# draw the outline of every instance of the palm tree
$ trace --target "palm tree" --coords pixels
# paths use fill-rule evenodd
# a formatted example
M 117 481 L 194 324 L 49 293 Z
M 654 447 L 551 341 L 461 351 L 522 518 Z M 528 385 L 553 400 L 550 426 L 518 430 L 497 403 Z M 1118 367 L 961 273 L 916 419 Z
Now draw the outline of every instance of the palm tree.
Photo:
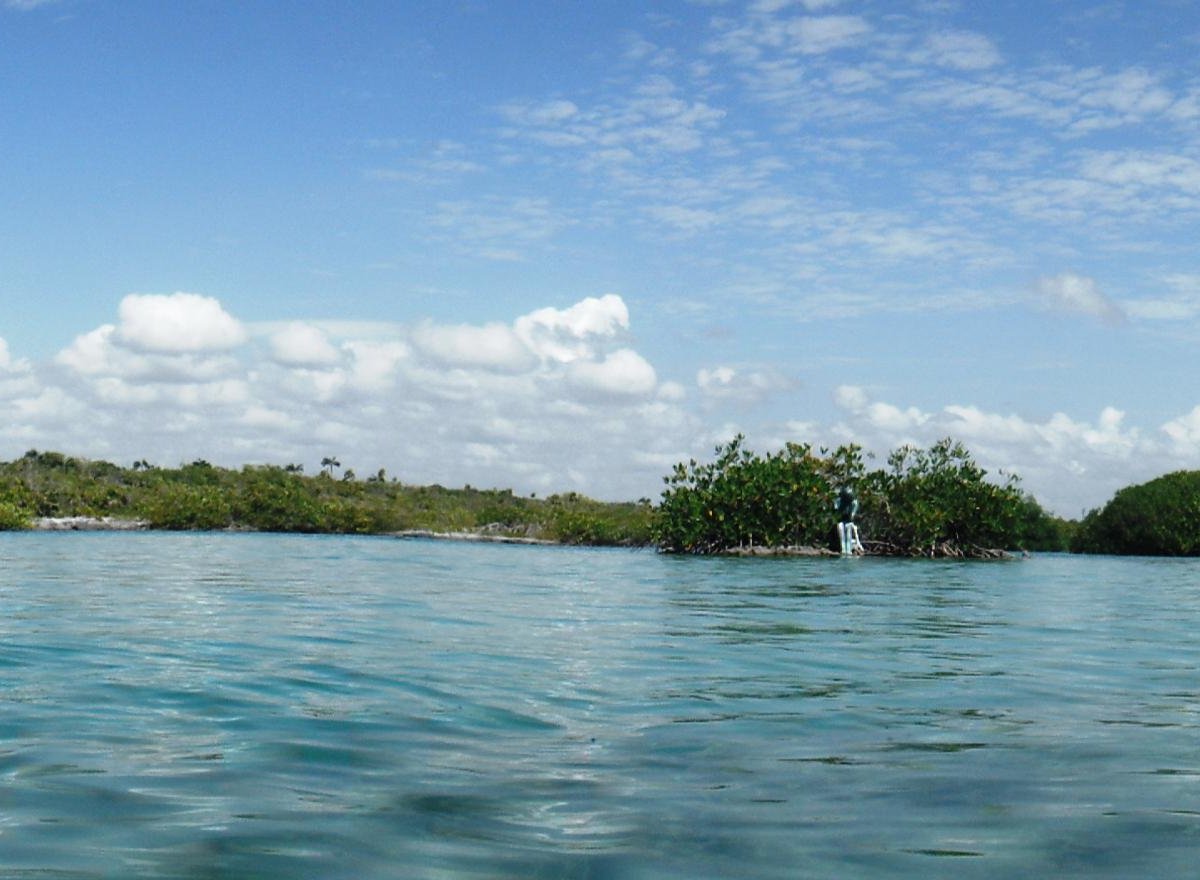
M 330 456 L 322 459 L 321 465 L 323 471 L 327 471 L 329 476 L 332 477 L 334 469 L 342 466 L 335 456 Z

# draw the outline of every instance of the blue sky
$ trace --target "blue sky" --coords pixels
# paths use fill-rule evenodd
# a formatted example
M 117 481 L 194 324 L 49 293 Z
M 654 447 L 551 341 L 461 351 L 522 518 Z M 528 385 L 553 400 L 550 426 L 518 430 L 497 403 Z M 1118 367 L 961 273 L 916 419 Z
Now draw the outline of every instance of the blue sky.
M 614 2 L 144 2 L 140 0 L 0 0 L 0 458 L 38 447 L 119 462 L 304 463 L 311 473 L 331 453 L 362 476 L 382 468 L 407 482 L 511 487 L 523 492 L 581 491 L 602 498 L 656 497 L 672 462 L 702 455 L 739 430 L 762 452 L 791 440 L 825 447 L 855 441 L 881 456 L 901 444 L 960 438 L 992 472 L 1013 472 L 1051 510 L 1075 517 L 1124 486 L 1176 468 L 1200 468 L 1200 389 L 1194 364 L 1200 332 L 1200 11 L 1192 2 L 859 2 L 855 0 Z

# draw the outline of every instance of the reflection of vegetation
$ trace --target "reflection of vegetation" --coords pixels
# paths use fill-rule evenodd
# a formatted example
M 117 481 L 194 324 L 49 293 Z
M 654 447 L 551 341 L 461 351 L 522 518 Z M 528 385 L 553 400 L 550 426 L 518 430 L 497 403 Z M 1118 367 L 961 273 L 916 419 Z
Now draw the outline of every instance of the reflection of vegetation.
M 1122 489 L 1101 509 L 1091 511 L 1083 518 L 1070 548 L 1076 552 L 1139 555 L 1200 556 L 1200 471 L 1179 471 L 1159 477 L 1146 483 Z
M 839 486 L 850 485 L 860 498 L 862 534 L 870 551 L 900 555 L 979 555 L 993 548 L 1064 549 L 1062 527 L 1010 479 L 1000 485 L 989 481 L 962 445 L 944 440 L 925 450 L 905 446 L 888 457 L 888 469 L 867 471 L 860 448 L 852 445 L 818 456 L 806 445 L 789 444 L 783 451 L 762 457 L 744 448 L 741 435 L 717 450 L 714 462 L 679 464 L 667 479 L 656 527 L 656 539 L 662 549 L 672 552 L 716 553 L 753 545 L 775 547 L 831 544 L 835 521 L 832 500 Z
M 601 503 L 573 493 L 541 499 L 519 497 L 510 490 L 448 489 L 438 486 L 418 487 L 387 480 L 383 470 L 360 482 L 347 470 L 341 479 L 331 479 L 332 469 L 342 465 L 335 458 L 323 461 L 320 476 L 304 477 L 302 466 L 247 466 L 238 471 L 219 468 L 202 459 L 176 468 L 155 467 L 142 460 L 127 469 L 114 464 L 67 457 L 59 453 L 30 451 L 21 459 L 0 465 L 0 529 L 27 527 L 36 517 L 90 516 L 143 520 L 156 529 L 244 529 L 297 532 L 384 533 L 418 529 L 437 532 L 484 531 L 496 535 L 604 545 L 644 545 L 650 542 L 650 523 L 655 513 L 648 503 Z

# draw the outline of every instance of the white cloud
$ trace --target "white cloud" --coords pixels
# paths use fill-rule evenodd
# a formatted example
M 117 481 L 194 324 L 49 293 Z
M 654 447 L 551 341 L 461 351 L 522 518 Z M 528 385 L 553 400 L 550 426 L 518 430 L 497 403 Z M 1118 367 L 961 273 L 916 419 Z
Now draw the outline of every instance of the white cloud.
M 619 295 L 534 310 L 510 324 L 392 327 L 349 339 L 327 338 L 340 354 L 338 363 L 316 366 L 281 364 L 270 347 L 248 347 L 240 367 L 226 375 L 206 374 L 206 359 L 194 355 L 142 356 L 113 343 L 114 324 L 81 335 L 59 358 L 60 373 L 32 370 L 34 385 L 0 400 L 1 438 L 14 445 L 64 449 L 72 454 L 174 462 L 203 458 L 233 465 L 258 460 L 317 462 L 332 451 L 363 473 L 383 467 L 406 481 L 508 485 L 540 491 L 578 489 L 609 498 L 652 494 L 670 463 L 710 451 L 711 444 L 745 428 L 730 424 L 706 431 L 679 382 L 660 382 L 655 366 L 626 343 L 630 315 Z M 1019 473 L 1029 491 L 1058 512 L 1076 516 L 1085 506 L 1097 506 L 1116 488 L 1180 465 L 1200 463 L 1200 406 L 1148 433 L 1130 424 L 1121 410 L 1107 406 L 1090 422 L 1059 412 L 1041 420 L 960 403 L 929 410 L 879 399 L 861 385 L 841 385 L 832 392 L 840 419 L 825 425 L 809 417 L 778 428 L 779 438 L 829 445 L 852 440 L 881 455 L 908 442 L 927 445 L 947 435 L 965 442 L 988 471 Z M 697 372 L 695 405 L 702 411 L 790 387 L 772 368 L 719 365 Z M 161 360 L 199 371 L 191 380 L 162 381 Z M 372 330 L 348 323 L 343 329 Z
M 345 346 L 352 356 L 349 384 L 355 389 L 369 394 L 384 392 L 391 389 L 396 384 L 399 366 L 408 361 L 411 356 L 411 348 L 403 341 L 382 342 L 360 341 L 350 341 Z
M 1130 317 L 1149 320 L 1184 321 L 1200 316 L 1200 274 L 1173 273 L 1161 279 L 1168 292 L 1162 297 L 1146 297 L 1139 299 L 1126 301 L 1121 305 Z
M 692 208 L 680 205 L 655 205 L 646 207 L 646 212 L 657 221 L 685 232 L 697 232 L 705 230 L 719 222 L 721 216 L 712 210 Z
M 1191 458 L 1200 455 L 1200 404 L 1188 413 L 1171 420 L 1164 424 L 1161 429 L 1169 438 L 1176 453 Z
M 859 39 L 870 32 L 871 28 L 864 19 L 858 16 L 818 16 L 795 19 L 787 27 L 787 32 L 791 41 L 790 48 L 805 54 L 815 54 L 829 52 L 857 43 Z
M 116 339 L 123 345 L 134 351 L 158 353 L 184 353 L 228 350 L 242 345 L 247 340 L 247 333 L 241 324 L 224 310 L 216 299 L 191 293 L 178 292 L 170 295 L 128 295 L 120 303 Z
M 643 78 L 630 88 L 606 101 L 582 108 L 568 102 L 553 102 L 556 112 L 543 107 L 521 106 L 502 108 L 506 119 L 515 125 L 503 133 L 508 137 L 530 141 L 540 146 L 580 152 L 571 154 L 588 167 L 622 166 L 634 161 L 652 162 L 696 151 L 705 145 L 707 134 L 717 128 L 725 116 L 725 111 L 700 98 L 689 99 L 674 81 L 658 73 Z M 566 113 L 568 103 L 574 111 Z
M 270 348 L 273 359 L 279 364 L 302 367 L 316 367 L 329 366 L 337 363 L 340 357 L 339 352 L 330 342 L 326 334 L 313 325 L 303 322 L 292 322 L 270 336 Z
M 116 322 L 79 334 L 46 369 L 33 369 L 0 398 L 0 437 L 13 444 L 62 449 L 76 455 L 174 463 L 201 458 L 232 466 L 261 460 L 315 462 L 332 451 L 363 473 L 383 467 L 406 481 L 508 485 L 527 490 L 582 490 L 605 497 L 631 498 L 652 492 L 662 474 L 652 464 L 688 445 L 697 421 L 683 407 L 688 392 L 677 382 L 659 382 L 655 366 L 629 345 L 630 313 L 621 296 L 610 294 L 530 311 L 509 323 L 442 325 L 427 320 L 412 326 L 347 322 L 298 322 L 258 325 L 253 331 L 265 344 L 244 346 L 235 357 L 212 351 L 147 351 L 136 320 L 124 325 L 143 348 L 131 349 Z M 228 314 L 215 300 L 206 313 Z
M 1174 189 L 1189 195 L 1200 195 L 1200 162 L 1189 157 L 1166 153 L 1155 153 L 1143 151 L 1095 151 L 1085 155 L 1081 165 L 1082 175 L 1086 178 L 1121 187 Z
M 621 349 L 597 361 L 576 360 L 569 365 L 568 375 L 572 382 L 583 389 L 597 391 L 607 395 L 632 396 L 647 396 L 655 390 L 657 378 L 654 368 L 640 355 L 629 349 Z
M 835 403 L 841 408 L 853 414 L 873 432 L 879 432 L 897 439 L 896 445 L 912 442 L 911 432 L 922 427 L 929 422 L 930 416 L 913 407 L 903 410 L 891 404 L 871 401 L 866 391 L 858 386 L 843 385 L 836 388 L 834 394 Z
M 501 108 L 502 114 L 511 121 L 520 125 L 535 126 L 544 126 L 558 124 L 575 117 L 579 112 L 577 105 L 568 100 L 559 99 L 536 103 L 518 103 L 508 104 Z
M 1099 506 L 1119 487 L 1149 478 L 1184 462 L 1200 463 L 1200 408 L 1163 426 L 1161 432 L 1149 434 L 1126 423 L 1125 413 L 1112 406 L 1104 407 L 1093 422 L 1076 419 L 1060 412 L 1038 422 L 1015 414 L 989 412 L 973 405 L 949 404 L 933 412 L 873 400 L 861 386 L 842 386 L 835 391 L 835 401 L 848 419 L 829 430 L 841 443 L 851 439 L 879 455 L 908 443 L 927 446 L 947 436 L 963 442 L 991 475 L 1014 474 L 1022 478 L 1022 486 L 1049 508 L 1066 516 L 1078 516 L 1085 508 Z M 1174 455 L 1170 461 L 1164 458 L 1166 451 Z
M 724 403 L 728 402 L 743 406 L 751 406 L 759 404 L 775 393 L 793 390 L 797 383 L 769 367 L 745 368 L 723 365 L 712 368 L 702 368 L 697 372 L 696 383 L 704 399 L 711 402 Z
M 517 319 L 514 325 L 514 331 L 527 347 L 542 359 L 565 363 L 594 356 L 600 343 L 613 338 L 629 327 L 629 312 L 622 298 L 614 294 L 608 294 L 598 298 L 589 297 L 564 310 L 549 307 L 537 310 Z
M 527 369 L 535 362 L 533 353 L 510 326 L 496 323 L 483 326 L 465 325 L 447 326 L 424 322 L 413 331 L 413 342 L 418 351 L 441 364 L 459 367 L 477 367 L 504 371 L 517 372 Z
M 1115 74 L 1098 76 L 1085 82 L 1080 100 L 1081 105 L 1115 112 L 1126 118 L 1138 118 L 1161 113 L 1169 108 L 1175 101 L 1171 92 L 1161 85 L 1157 77 L 1145 70 L 1132 68 Z
M 14 359 L 11 354 L 8 343 L 4 338 L 0 338 L 0 372 L 11 374 L 27 373 L 30 369 L 30 365 L 28 361 L 24 359 Z
M 926 41 L 923 52 L 918 54 L 918 59 L 931 61 L 936 64 L 962 70 L 974 70 L 990 68 L 999 64 L 1002 60 L 1000 54 L 990 39 L 982 34 L 964 31 L 944 31 L 931 35 Z
M 1064 273 L 1059 275 L 1040 278 L 1034 286 L 1040 303 L 1053 309 L 1092 316 L 1110 323 L 1122 323 L 1125 319 L 1125 314 L 1117 304 L 1100 291 L 1094 279 L 1072 273 Z
M 173 354 L 144 353 L 130 349 L 124 345 L 118 328 L 110 323 L 81 335 L 55 357 L 55 362 L 82 377 L 174 383 L 217 380 L 228 376 L 239 368 L 236 360 L 228 355 L 185 352 Z

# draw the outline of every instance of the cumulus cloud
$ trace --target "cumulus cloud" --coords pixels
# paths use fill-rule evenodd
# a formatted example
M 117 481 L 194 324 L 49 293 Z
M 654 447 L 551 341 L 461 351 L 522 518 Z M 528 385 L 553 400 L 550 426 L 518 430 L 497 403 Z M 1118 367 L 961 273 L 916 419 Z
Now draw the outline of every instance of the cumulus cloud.
M 930 416 L 912 407 L 903 410 L 891 404 L 871 400 L 866 391 L 860 387 L 844 385 L 835 389 L 834 398 L 837 405 L 855 416 L 873 430 L 895 438 L 894 446 L 914 442 L 913 432 L 929 422 Z
M 173 383 L 217 379 L 228 375 L 237 368 L 236 361 L 223 354 L 198 354 L 187 351 L 172 354 L 146 353 L 126 346 L 118 327 L 109 323 L 91 331 L 80 335 L 55 358 L 56 363 L 81 376 L 126 380 L 137 380 Z
M 1091 316 L 1109 323 L 1123 323 L 1127 316 L 1117 304 L 1101 292 L 1094 279 L 1072 273 L 1064 273 L 1059 275 L 1040 278 L 1036 283 L 1035 288 L 1040 303 L 1052 309 Z
M 0 338 L 0 373 L 24 373 L 29 371 L 30 365 L 28 361 L 24 359 L 15 359 L 11 354 L 9 346 L 5 339 Z
M 15 448 L 59 448 L 76 455 L 173 464 L 200 458 L 233 466 L 258 461 L 314 463 L 332 452 L 363 472 L 383 468 L 407 481 L 498 485 L 538 491 L 580 490 L 605 497 L 640 497 L 658 485 L 660 475 L 652 465 L 688 446 L 696 421 L 684 407 L 687 391 L 677 382 L 660 382 L 655 366 L 629 344 L 630 312 L 621 296 L 610 294 L 531 310 L 507 323 L 482 324 L 298 322 L 244 326 L 216 300 L 190 295 L 125 298 L 114 321 L 78 334 L 50 363 L 31 368 L 0 345 L 0 440 Z M 151 316 L 182 317 L 200 326 L 183 329 L 178 319 L 156 324 Z
M 589 297 L 564 310 L 549 307 L 536 310 L 517 319 L 513 330 L 529 349 L 542 359 L 566 363 L 595 355 L 598 345 L 629 328 L 629 312 L 622 298 L 612 293 L 598 298 Z
M 606 356 L 600 361 L 577 360 L 571 363 L 568 374 L 573 382 L 583 388 L 611 395 L 630 396 L 646 396 L 653 392 L 658 381 L 654 368 L 640 355 L 629 349 L 621 349 Z
M 1193 458 L 1200 454 L 1200 405 L 1186 413 L 1165 423 L 1161 429 L 1169 439 L 1173 451 L 1176 455 L 1189 459 Z
M 272 358 L 278 363 L 286 366 L 309 367 L 318 367 L 329 366 L 338 362 L 340 356 L 338 351 L 330 342 L 326 334 L 318 328 L 305 322 L 291 322 L 283 328 L 272 334 L 269 341 Z
M 80 334 L 49 364 L 29 365 L 0 345 L 0 439 L 15 454 L 30 446 L 125 461 L 147 458 L 167 465 L 202 458 L 232 466 L 254 461 L 314 463 L 333 452 L 362 473 L 384 468 L 408 482 L 512 486 L 523 491 L 580 491 L 618 499 L 652 494 L 670 463 L 705 453 L 744 426 L 725 421 L 741 404 L 792 390 L 797 384 L 768 365 L 720 364 L 697 371 L 691 392 L 676 380 L 662 380 L 654 364 L 631 345 L 630 312 L 621 296 L 613 294 L 530 310 L 506 323 L 442 325 L 428 320 L 414 325 L 298 322 L 255 327 L 256 342 L 232 351 L 147 351 L 129 346 L 117 321 Z M 1091 420 L 1058 413 L 1039 419 L 955 403 L 932 409 L 880 399 L 864 386 L 846 384 L 833 389 L 834 421 L 805 416 L 778 427 L 779 438 L 834 445 L 850 440 L 882 454 L 906 442 L 927 445 L 947 435 L 966 441 L 985 468 L 1020 473 L 1027 488 L 1056 511 L 1076 515 L 1128 482 L 1177 466 L 1200 463 L 1200 406 L 1149 431 L 1130 424 L 1122 410 L 1106 406 Z M 1177 279 L 1179 291 L 1190 290 L 1187 278 Z
M 449 366 L 482 368 L 516 372 L 529 368 L 535 360 L 534 353 L 522 340 L 511 326 L 495 323 L 483 326 L 465 325 L 437 325 L 431 322 L 423 322 L 413 332 L 413 342 L 421 353 L 438 362 Z
M 122 345 L 134 351 L 165 353 L 179 353 L 229 350 L 243 344 L 248 336 L 241 323 L 228 314 L 216 299 L 191 293 L 178 292 L 170 295 L 128 295 L 120 302 L 117 335 Z
M 990 412 L 973 405 L 949 404 L 934 412 L 875 400 L 864 388 L 844 385 L 835 391 L 834 399 L 846 419 L 831 431 L 842 443 L 849 438 L 880 454 L 905 444 L 928 445 L 948 436 L 965 443 L 980 463 L 996 477 L 1003 473 L 1020 475 L 1023 487 L 1054 511 L 1066 516 L 1079 516 L 1083 510 L 1103 503 L 1118 488 L 1156 475 L 1183 462 L 1200 460 L 1200 407 L 1150 433 L 1128 424 L 1124 412 L 1112 406 L 1102 408 L 1093 422 L 1059 412 L 1039 421 L 1016 414 Z

